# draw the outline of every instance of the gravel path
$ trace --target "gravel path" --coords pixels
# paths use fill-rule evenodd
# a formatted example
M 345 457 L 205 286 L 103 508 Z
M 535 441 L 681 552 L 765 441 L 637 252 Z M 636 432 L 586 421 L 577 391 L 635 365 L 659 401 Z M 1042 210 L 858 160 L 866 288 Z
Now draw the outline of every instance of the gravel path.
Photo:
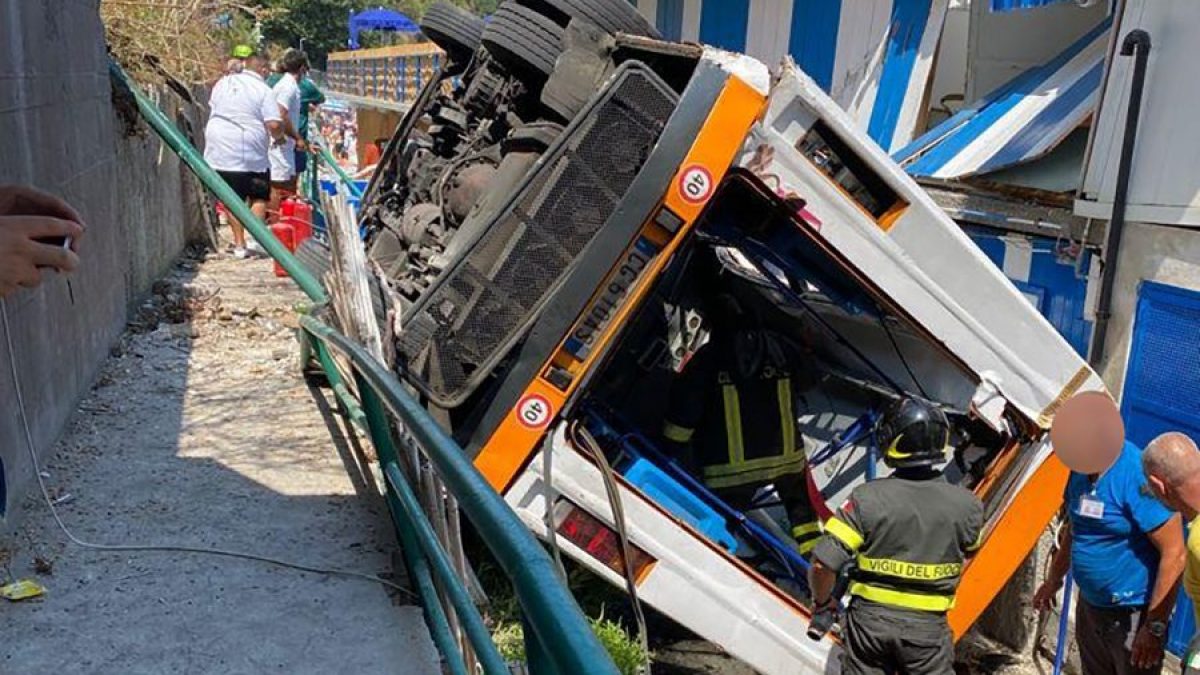
M 305 300 L 292 283 L 272 276 L 269 261 L 213 256 L 203 262 L 184 259 L 141 308 L 43 471 L 67 525 L 81 538 L 104 543 L 164 543 L 225 548 L 390 577 L 396 542 L 362 448 L 333 413 L 329 392 L 311 388 L 297 375 L 294 306 Z M 405 595 L 367 581 L 295 571 L 263 563 L 191 554 L 95 552 L 67 543 L 42 502 L 30 498 L 23 528 L 0 558 L 10 578 L 32 577 L 48 589 L 43 597 L 0 605 L 0 673 L 440 673 L 440 667 L 420 611 Z

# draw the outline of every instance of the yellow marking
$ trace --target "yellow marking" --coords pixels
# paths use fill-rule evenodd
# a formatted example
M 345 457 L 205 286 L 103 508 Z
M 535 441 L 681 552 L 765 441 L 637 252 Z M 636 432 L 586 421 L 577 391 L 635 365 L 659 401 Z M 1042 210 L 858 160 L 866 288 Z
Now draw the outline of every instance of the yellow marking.
M 694 429 L 683 427 L 669 422 L 664 422 L 662 432 L 665 437 L 670 440 L 679 443 L 685 443 L 691 440 L 694 433 Z
M 859 569 L 868 573 L 899 578 L 908 580 L 925 581 L 935 581 L 954 578 L 960 575 L 964 566 L 960 563 L 918 563 L 882 558 L 872 558 L 859 554 L 858 559 Z
M 1044 429 L 1049 429 L 1057 411 L 1063 404 L 1077 393 L 1093 372 L 1089 366 L 1084 365 L 1076 372 L 1059 393 L 1040 413 L 1037 421 L 1039 426 Z
M 726 384 L 721 386 L 724 405 L 724 413 L 729 465 L 738 466 L 745 462 L 740 410 L 740 403 L 737 388 L 731 384 Z
M 834 537 L 847 547 L 852 552 L 857 552 L 865 542 L 863 536 L 839 518 L 833 517 L 825 523 L 825 532 Z
M 933 595 L 901 591 L 880 587 L 859 582 L 851 583 L 849 590 L 851 595 L 882 604 L 909 609 L 934 612 L 947 612 L 955 605 L 954 596 Z
M 790 378 L 783 378 L 777 381 L 777 391 L 784 455 L 790 455 L 796 453 L 795 430 L 795 421 L 793 413 Z

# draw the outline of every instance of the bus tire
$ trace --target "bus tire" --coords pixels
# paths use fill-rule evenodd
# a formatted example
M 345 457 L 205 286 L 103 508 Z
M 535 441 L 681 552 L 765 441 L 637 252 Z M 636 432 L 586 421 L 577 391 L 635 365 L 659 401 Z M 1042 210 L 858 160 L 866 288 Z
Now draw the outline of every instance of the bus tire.
M 553 70 L 558 57 L 562 53 L 563 28 L 541 13 L 510 0 L 501 5 L 483 30 L 482 43 L 495 60 L 514 73 L 532 75 L 544 80 Z

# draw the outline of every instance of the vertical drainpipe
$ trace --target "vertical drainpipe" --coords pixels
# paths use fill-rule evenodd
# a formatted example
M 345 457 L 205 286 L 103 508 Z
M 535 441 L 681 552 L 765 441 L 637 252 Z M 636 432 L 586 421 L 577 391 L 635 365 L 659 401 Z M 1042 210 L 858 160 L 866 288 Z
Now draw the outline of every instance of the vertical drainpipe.
M 1129 99 L 1111 217 L 1107 232 L 1104 255 L 1104 262 L 1089 364 L 1098 370 L 1105 355 L 1106 336 L 1111 313 L 1111 307 L 1123 230 L 1124 226 L 1131 167 L 1143 92 L 1148 58 L 1151 47 L 1150 35 L 1142 29 L 1135 29 L 1126 35 L 1121 46 L 1120 55 L 1135 57 L 1132 83 Z

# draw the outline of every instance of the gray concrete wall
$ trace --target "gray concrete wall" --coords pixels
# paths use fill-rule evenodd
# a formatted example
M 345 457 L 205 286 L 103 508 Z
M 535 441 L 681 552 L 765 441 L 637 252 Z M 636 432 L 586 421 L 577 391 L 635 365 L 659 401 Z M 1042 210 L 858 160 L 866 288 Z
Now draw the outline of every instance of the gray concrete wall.
M 1140 223 L 1128 223 L 1123 234 L 1119 265 L 1113 293 L 1112 316 L 1107 334 L 1105 359 L 1101 366 L 1101 375 L 1115 396 L 1120 397 L 1128 358 L 1140 282 L 1149 280 L 1200 291 L 1200 229 Z
M 7 488 L 0 533 L 10 529 L 17 514 L 15 507 L 34 484 L 10 363 L 16 366 L 35 448 L 42 453 L 54 442 L 125 323 L 128 309 L 180 252 L 185 242 L 184 192 L 191 189 L 174 157 L 142 128 L 142 136 L 126 137 L 112 104 L 103 29 L 95 0 L 0 0 L 0 184 L 27 183 L 65 198 L 81 212 L 90 227 L 81 246 L 81 267 L 71 278 L 50 278 L 38 289 L 17 292 L 3 303 L 12 335 L 0 328 L 0 454 Z

